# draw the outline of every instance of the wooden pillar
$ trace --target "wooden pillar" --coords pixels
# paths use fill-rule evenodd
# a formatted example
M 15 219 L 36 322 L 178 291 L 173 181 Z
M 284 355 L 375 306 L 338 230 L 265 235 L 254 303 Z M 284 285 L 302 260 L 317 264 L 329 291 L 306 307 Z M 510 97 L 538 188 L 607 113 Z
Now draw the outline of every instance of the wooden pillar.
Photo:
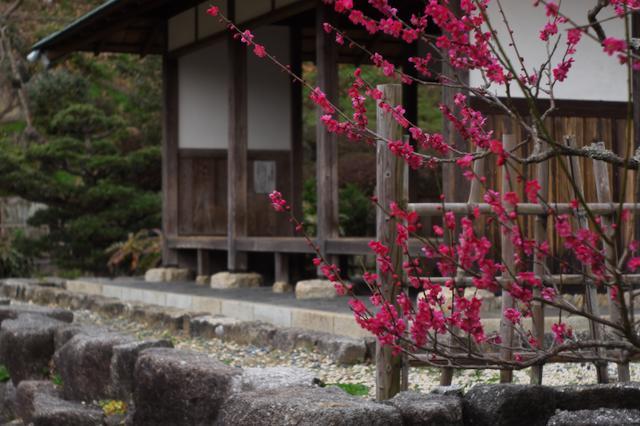
M 275 282 L 284 282 L 290 285 L 289 260 L 289 256 L 285 253 L 278 253 L 280 252 L 274 254 L 275 266 Z
M 162 151 L 162 188 L 163 192 L 162 211 L 163 244 L 162 261 L 164 266 L 177 266 L 178 262 L 177 250 L 170 249 L 168 245 L 168 239 L 177 237 L 178 233 L 178 132 L 178 60 L 165 54 L 163 58 L 163 128 Z
M 197 276 L 204 276 L 212 274 L 211 268 L 211 264 L 210 253 L 208 250 L 198 249 L 197 252 Z
M 229 32 L 227 36 L 228 60 L 229 65 L 228 86 L 229 123 L 228 152 L 228 221 L 227 225 L 228 251 L 228 259 L 227 266 L 230 271 L 245 271 L 247 267 L 247 254 L 237 251 L 237 238 L 247 236 L 247 179 L 248 123 L 247 54 L 245 45 L 233 37 L 233 33 Z M 230 0 L 228 14 L 231 20 L 235 20 L 235 2 Z
M 302 85 L 298 82 L 292 79 L 291 96 L 291 114 L 290 118 L 291 132 L 291 154 L 290 158 L 291 166 L 291 198 L 290 202 L 294 216 L 302 221 L 303 168 L 303 112 Z M 290 31 L 290 62 L 291 70 L 295 75 L 302 76 L 302 33 L 301 28 L 297 26 L 293 26 Z
M 376 195 L 380 204 L 387 207 L 391 201 L 406 203 L 406 181 L 408 176 L 404 160 L 390 152 L 384 141 L 380 140 L 377 144 L 377 176 Z M 378 341 L 376 345 L 376 399 L 385 400 L 392 397 L 400 391 L 401 385 L 402 356 L 394 356 L 390 347 L 382 347 Z M 388 221 L 383 211 L 377 209 L 377 239 L 390 247 L 390 256 L 396 273 L 402 273 L 403 254 L 401 248 L 395 243 L 396 233 L 396 225 L 394 221 Z M 377 113 L 377 133 L 382 137 L 392 140 L 400 140 L 402 130 L 392 116 L 379 107 Z M 395 301 L 399 290 L 395 284 L 396 279 L 389 273 L 383 274 L 378 270 L 381 289 L 385 300 Z M 402 90 L 400 85 L 394 84 L 377 86 L 384 94 L 383 98 L 392 105 L 400 104 Z
M 327 131 L 321 123 L 320 119 L 324 113 L 321 108 L 317 108 L 317 129 L 316 148 L 317 154 L 316 167 L 317 189 L 317 243 L 321 251 L 326 257 L 326 239 L 338 237 L 339 233 L 338 200 L 338 140 L 336 135 Z M 316 51 L 317 85 L 326 95 L 328 100 L 334 102 L 338 101 L 338 77 L 337 48 L 333 35 L 324 32 L 323 24 L 332 20 L 334 13 L 328 5 L 318 2 L 316 13 Z M 329 259 L 332 263 L 336 259 Z

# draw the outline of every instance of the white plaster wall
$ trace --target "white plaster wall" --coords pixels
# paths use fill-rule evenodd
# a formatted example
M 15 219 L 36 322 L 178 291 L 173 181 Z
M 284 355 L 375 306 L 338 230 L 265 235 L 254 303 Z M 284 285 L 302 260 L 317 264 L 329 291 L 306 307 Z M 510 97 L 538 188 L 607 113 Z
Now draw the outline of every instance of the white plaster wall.
M 228 71 L 226 41 L 221 40 L 213 44 L 179 58 L 179 147 L 195 149 L 228 149 Z M 291 90 L 290 79 L 272 63 L 266 59 L 257 58 L 252 52 L 248 55 L 248 148 L 256 150 L 289 150 L 291 145 L 291 128 L 290 124 L 291 106 L 290 96 Z M 289 30 L 285 27 L 270 26 L 255 30 L 256 41 L 265 45 L 267 49 L 285 64 L 289 62 Z
M 211 45 L 179 58 L 179 148 L 208 149 L 227 149 L 228 143 L 228 107 L 227 103 L 228 95 L 227 77 L 228 71 L 226 42 L 222 40 Z
M 626 87 L 627 77 L 626 68 L 620 65 L 615 57 L 610 57 L 602 51 L 602 47 L 597 42 L 583 35 L 575 57 L 575 62 L 567 80 L 557 85 L 554 94 L 557 99 L 586 100 L 627 101 Z M 527 69 L 538 68 L 546 57 L 546 44 L 538 38 L 538 34 L 546 22 L 545 10 L 543 6 L 534 8 L 528 0 L 501 0 L 506 15 L 513 29 L 517 45 L 526 61 Z M 562 0 L 561 11 L 579 24 L 585 24 L 587 11 L 593 4 L 584 0 Z M 510 49 L 512 62 L 517 58 L 512 48 L 509 48 L 508 34 L 495 3 L 491 2 L 489 13 L 492 24 L 497 30 L 504 46 Z M 624 38 L 624 21 L 617 19 L 603 25 L 607 35 Z M 473 71 L 470 76 L 472 85 L 483 85 L 480 73 Z M 500 95 L 505 95 L 505 90 L 502 86 L 496 91 Z M 560 55 L 556 55 L 554 66 L 560 61 Z M 515 96 L 522 96 L 517 88 L 514 92 Z M 599 19 L 608 16 L 602 13 Z M 566 37 L 561 44 L 565 46 Z
M 291 145 L 291 128 L 290 124 L 291 108 L 290 96 L 291 90 L 290 78 L 266 58 L 259 58 L 250 52 L 248 62 L 248 73 L 249 77 L 248 86 L 249 93 L 248 114 L 248 141 L 249 149 L 274 150 L 289 150 Z M 255 40 L 263 45 L 284 64 L 288 64 L 290 60 L 289 47 L 289 28 L 277 26 L 262 27 L 255 31 Z

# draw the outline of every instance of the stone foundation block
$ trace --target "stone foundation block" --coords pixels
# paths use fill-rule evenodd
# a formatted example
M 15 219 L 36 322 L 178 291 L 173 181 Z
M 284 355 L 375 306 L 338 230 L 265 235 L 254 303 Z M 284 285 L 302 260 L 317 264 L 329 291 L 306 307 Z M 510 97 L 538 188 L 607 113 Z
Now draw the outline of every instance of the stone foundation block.
M 219 272 L 211 277 L 210 287 L 216 289 L 250 288 L 261 287 L 263 280 L 261 275 L 256 273 L 241 273 Z
M 192 276 L 190 270 L 185 268 L 155 268 L 148 270 L 145 274 L 145 282 L 166 282 L 185 281 L 189 281 Z
M 298 282 L 295 287 L 295 294 L 297 299 L 324 299 L 337 297 L 335 289 L 333 285 L 330 281 L 326 280 L 315 279 L 313 280 L 306 280 Z
M 236 393 L 225 403 L 218 419 L 218 424 L 225 425 L 242 425 L 263 426 L 278 425 L 282 426 L 305 425 L 323 426 L 336 425 L 363 426 L 403 425 L 402 418 L 398 410 L 393 407 L 368 401 L 362 398 L 352 396 L 337 388 L 290 387 L 284 388 L 260 391 Z
M 111 374 L 110 370 L 114 347 L 133 342 L 133 337 L 112 333 L 103 333 L 95 335 L 78 334 L 66 343 L 55 355 L 54 362 L 56 370 L 60 375 L 64 384 L 63 393 L 66 399 L 81 401 L 89 401 L 105 399 L 109 397 L 109 393 L 111 381 Z
M 278 281 L 273 284 L 272 290 L 274 294 L 275 293 L 279 294 L 292 292 L 295 288 L 290 284 L 286 282 L 282 281 Z
M 232 391 L 232 379 L 240 372 L 201 353 L 168 349 L 147 349 L 140 354 L 135 369 L 135 380 L 134 403 L 136 408 L 133 418 L 133 424 L 146 425 L 189 425 L 220 424 L 215 422 L 221 407 Z M 225 424 L 244 424 L 242 423 L 221 423 Z
M 211 276 L 207 275 L 198 275 L 196 278 L 196 284 L 200 286 L 205 286 L 209 285 L 211 280 Z
M 17 386 L 23 380 L 43 379 L 48 376 L 49 364 L 55 352 L 54 335 L 55 330 L 66 324 L 62 322 L 45 316 L 32 314 L 22 314 L 16 319 L 4 321 L 0 329 L 0 358 L 9 371 L 13 384 Z

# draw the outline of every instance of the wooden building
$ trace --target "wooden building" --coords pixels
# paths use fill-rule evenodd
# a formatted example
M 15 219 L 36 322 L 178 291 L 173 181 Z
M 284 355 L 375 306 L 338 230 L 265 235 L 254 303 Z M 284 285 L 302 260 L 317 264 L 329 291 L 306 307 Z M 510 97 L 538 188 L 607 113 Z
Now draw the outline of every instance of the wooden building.
M 163 229 L 165 238 L 164 265 L 187 264 L 197 268 L 200 274 L 212 273 L 212 269 L 248 270 L 252 253 L 275 253 L 276 279 L 287 279 L 288 255 L 311 252 L 301 237 L 294 236 L 289 222 L 270 208 L 267 193 L 277 188 L 291 201 L 296 212 L 301 212 L 302 174 L 302 88 L 269 62 L 255 57 L 216 20 L 205 13 L 212 1 L 111 0 L 34 46 L 34 54 L 55 63 L 71 52 L 121 52 L 143 55 L 163 55 L 164 124 L 163 154 Z M 368 35 L 319 0 L 214 0 L 223 13 L 243 28 L 250 28 L 265 47 L 298 74 L 304 61 L 316 62 L 318 86 L 332 99 L 338 98 L 338 63 L 368 63 L 368 57 L 359 50 L 335 44 L 333 35 L 326 34 L 321 24 L 329 20 L 371 49 L 402 65 L 401 60 L 413 53 L 406 45 L 389 38 Z M 615 148 L 626 105 L 623 69 L 603 59 L 599 45 L 592 48 L 582 50 L 577 59 L 581 75 L 558 93 L 560 110 L 553 118 L 560 134 L 573 125 L 582 145 L 600 138 Z M 332 256 L 368 253 L 367 239 L 338 237 L 337 138 L 318 125 L 317 138 L 317 243 L 323 252 Z M 517 28 L 529 38 L 544 24 L 544 10 L 534 20 L 529 2 L 504 0 Z M 406 86 L 403 96 L 408 117 L 414 121 L 417 114 L 417 90 Z M 443 181 L 451 201 L 462 196 L 464 182 L 454 176 Z M 422 3 L 405 0 L 393 2 L 405 14 Z M 541 45 L 522 39 L 535 58 Z M 226 265 L 215 264 L 213 253 L 226 253 Z M 569 7 L 579 9 L 581 1 L 569 0 Z M 502 127 L 500 115 L 494 116 L 498 133 Z M 478 82 L 478 75 L 470 74 L 471 83 Z M 444 101 L 451 100 L 445 90 Z M 599 52 L 591 58 L 594 48 Z

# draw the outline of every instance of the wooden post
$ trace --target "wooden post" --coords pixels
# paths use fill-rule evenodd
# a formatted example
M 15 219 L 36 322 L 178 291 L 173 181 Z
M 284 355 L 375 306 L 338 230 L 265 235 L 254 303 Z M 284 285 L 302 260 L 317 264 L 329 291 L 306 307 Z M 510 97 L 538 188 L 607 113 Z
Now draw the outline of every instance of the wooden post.
M 275 282 L 284 282 L 290 284 L 289 260 L 289 256 L 285 253 L 278 252 L 274 254 L 275 268 Z
M 541 302 L 532 301 L 532 310 L 533 335 L 541 346 L 544 344 L 544 306 Z M 548 198 L 549 178 L 549 161 L 543 161 L 537 165 L 536 172 L 536 178 L 541 188 L 538 194 L 545 202 Z M 547 240 L 547 235 L 548 215 L 537 215 L 534 220 L 534 240 L 538 245 Z M 530 380 L 532 384 L 542 385 L 543 369 L 543 365 L 536 365 L 531 368 Z M 545 261 L 545 257 L 540 258 L 540 254 L 536 253 L 536 258 L 533 268 L 534 275 L 541 277 L 546 274 Z M 545 149 L 546 145 L 541 139 L 535 141 L 535 149 L 541 152 Z M 535 297 L 541 297 L 541 291 L 536 287 L 533 291 Z
M 607 163 L 603 161 L 593 160 L 594 179 L 596 184 L 597 201 L 601 203 L 612 203 L 612 199 L 610 182 Z M 608 290 L 611 320 L 616 323 L 621 323 L 622 316 L 619 302 L 611 298 L 611 289 Z M 631 380 L 629 367 L 629 363 L 617 363 L 618 382 L 628 382 Z M 615 248 L 603 242 L 605 250 L 606 262 L 608 269 L 615 270 L 616 266 L 615 257 Z M 602 225 L 609 237 L 613 237 L 613 233 L 610 229 L 611 223 L 611 215 L 605 215 L 602 220 Z M 605 146 L 604 142 L 599 142 L 596 144 L 599 149 L 605 150 Z M 620 291 L 620 297 L 624 297 L 624 293 Z
M 317 156 L 316 165 L 317 187 L 317 243 L 322 254 L 326 256 L 326 243 L 327 239 L 338 237 L 339 233 L 338 168 L 338 142 L 337 135 L 326 130 L 320 120 L 324 113 L 318 106 L 317 111 L 317 135 L 316 146 Z M 325 94 L 330 102 L 338 102 L 338 54 L 334 37 L 324 31 L 323 24 L 332 21 L 334 14 L 329 6 L 319 1 L 316 11 L 316 49 L 317 85 Z M 335 259 L 329 259 L 330 262 L 335 263 Z
M 501 360 L 511 360 L 513 355 L 512 350 L 514 334 L 514 328 L 512 323 L 504 317 L 504 311 L 515 306 L 514 300 L 510 293 L 504 289 L 509 288 L 510 277 L 510 273 L 515 273 L 515 268 L 514 247 L 510 235 L 501 231 L 501 255 L 503 263 L 507 270 L 503 275 L 506 281 L 502 283 L 502 294 L 501 311 L 500 334 L 501 340 L 503 347 L 500 351 L 500 356 Z M 509 191 L 514 191 L 516 181 L 513 170 L 509 170 L 507 161 L 503 167 L 501 192 L 503 195 Z M 503 148 L 506 152 L 510 152 L 516 147 L 516 135 L 504 133 L 503 136 Z M 513 370 L 504 369 L 500 371 L 500 383 L 510 383 L 513 379 Z
M 595 316 L 600 317 L 597 295 L 597 288 L 593 282 L 585 282 L 585 305 L 584 309 Z M 569 157 L 567 160 L 567 167 L 578 191 L 584 196 L 584 180 L 582 174 L 579 157 Z M 606 362 L 596 364 L 597 379 L 599 383 L 608 383 L 608 374 Z M 595 340 L 600 340 L 602 337 L 602 331 L 600 325 L 593 321 L 589 321 L 591 337 Z M 588 219 L 585 212 L 577 211 L 578 223 L 581 228 L 589 228 Z M 575 137 L 566 137 L 565 143 L 568 147 L 577 148 Z M 579 197 L 572 188 L 571 192 L 574 199 Z M 598 349 L 595 353 L 603 354 L 602 349 Z M 591 276 L 591 271 L 587 271 L 587 275 Z
M 178 60 L 165 54 L 163 58 L 163 129 L 162 152 L 162 186 L 163 190 L 162 211 L 163 244 L 162 259 L 164 266 L 177 266 L 178 262 L 177 250 L 170 249 L 168 245 L 168 239 L 177 236 L 178 232 L 178 142 Z
M 210 253 L 208 250 L 198 249 L 197 252 L 197 276 L 204 276 L 212 274 L 211 268 L 211 264 Z
M 247 55 L 244 44 L 235 39 L 230 31 L 227 36 L 227 44 L 229 64 L 228 85 L 229 124 L 228 153 L 228 221 L 227 225 L 228 251 L 228 257 L 227 266 L 230 271 L 245 271 L 247 267 L 247 254 L 237 251 L 237 237 L 247 236 L 247 165 L 248 137 L 247 133 L 248 125 Z M 228 15 L 231 20 L 235 20 L 235 1 L 230 1 Z
M 380 140 L 377 144 L 377 178 L 376 195 L 380 204 L 388 208 L 390 201 L 407 202 L 403 198 L 406 186 L 406 169 L 404 161 L 390 152 L 384 141 Z M 400 391 L 401 381 L 402 356 L 393 356 L 391 347 L 382 347 L 378 342 L 376 348 L 376 396 L 378 400 L 385 400 L 390 398 Z M 394 221 L 388 221 L 383 211 L 377 210 L 377 239 L 390 246 L 390 254 L 394 268 L 398 272 L 402 271 L 403 252 L 395 243 L 396 227 Z M 377 108 L 377 134 L 390 140 L 399 140 L 401 136 L 401 128 L 390 115 L 381 108 Z M 395 301 L 399 289 L 394 285 L 395 281 L 390 274 L 381 274 L 379 270 L 381 290 L 386 300 Z M 391 105 L 399 105 L 401 101 L 401 85 L 394 84 L 377 86 L 383 93 L 383 99 Z

